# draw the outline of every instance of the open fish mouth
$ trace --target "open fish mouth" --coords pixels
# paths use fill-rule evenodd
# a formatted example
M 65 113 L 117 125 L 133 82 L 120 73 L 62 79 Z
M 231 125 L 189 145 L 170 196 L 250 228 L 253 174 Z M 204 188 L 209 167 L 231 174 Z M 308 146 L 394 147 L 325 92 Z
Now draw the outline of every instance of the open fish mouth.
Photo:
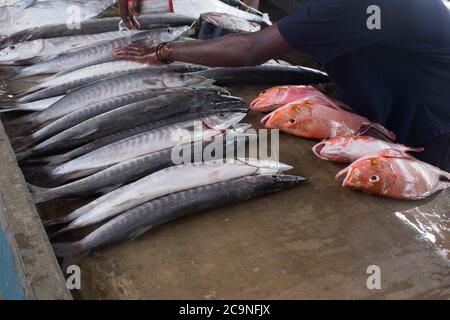
M 251 107 L 252 109 L 258 107 L 260 103 L 263 100 L 260 98 L 256 98 L 255 101 L 254 99 L 250 105 L 250 109 Z
M 320 143 L 315 145 L 312 149 L 313 153 L 319 158 L 324 160 L 328 160 L 328 159 L 322 156 L 321 153 L 321 152 L 323 149 L 327 144 L 326 142 L 322 142 Z
M 270 124 L 271 124 L 270 120 L 272 119 L 273 115 L 273 113 L 269 114 L 262 118 L 261 123 L 265 126 L 267 127 L 265 128 L 270 128 Z
M 352 168 L 351 167 L 347 167 L 339 172 L 335 177 L 338 182 L 344 187 L 347 185 L 347 182 L 350 177 L 352 172 Z

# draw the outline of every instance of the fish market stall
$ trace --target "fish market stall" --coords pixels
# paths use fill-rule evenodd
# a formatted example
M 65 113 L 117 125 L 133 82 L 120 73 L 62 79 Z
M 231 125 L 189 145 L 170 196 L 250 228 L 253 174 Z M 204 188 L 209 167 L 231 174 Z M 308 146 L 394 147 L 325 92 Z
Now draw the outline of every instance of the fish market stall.
M 199 119 L 210 136 L 221 137 L 225 129 L 238 136 L 253 129 L 261 138 L 276 118 L 247 108 L 260 92 L 278 84 L 322 85 L 328 79 L 322 71 L 274 62 L 256 67 L 235 69 L 179 64 L 155 67 L 123 61 L 113 61 L 110 55 L 112 49 L 137 41 L 157 42 L 174 40 L 183 37 L 199 11 L 192 9 L 188 16 L 145 15 L 146 31 L 117 36 L 117 17 L 87 21 L 89 28 L 102 28 L 102 37 L 68 34 L 65 42 L 56 41 L 50 28 L 28 34 L 25 28 L 0 43 L 16 46 L 24 36 L 36 46 L 52 44 L 53 51 L 37 51 L 26 57 L 26 66 L 0 66 L 0 78 L 5 79 L 0 108 L 23 111 L 1 113 L 0 138 L 0 299 L 234 299 L 450 299 L 450 188 L 419 200 L 397 200 L 345 189 L 334 177 L 348 165 L 319 159 L 316 155 L 324 148 L 312 150 L 318 141 L 279 133 L 279 152 L 271 162 L 251 160 L 235 163 L 172 166 L 171 150 L 178 145 L 206 145 L 206 137 L 191 131 L 193 121 Z M 205 22 L 254 28 L 254 23 L 266 24 L 268 17 L 238 13 L 253 24 L 243 23 L 226 16 L 202 16 Z M 69 291 L 66 286 L 69 265 L 79 266 L 81 286 Z M 302 55 L 288 58 L 290 64 L 318 68 Z M 381 273 L 381 288 L 371 286 L 370 278 L 375 269 Z M 80 50 L 68 50 L 64 46 L 69 38 Z M 276 17 L 280 9 L 268 5 L 264 9 Z M 233 134 L 231 142 L 224 138 L 224 146 L 240 144 Z M 206 36 L 215 28 L 209 25 L 200 32 Z M 389 132 L 373 123 L 373 128 L 389 136 Z M 42 72 L 61 73 L 54 77 L 44 77 Z M 179 130 L 192 141 L 173 135 Z M 170 218 L 163 218 L 167 208 L 172 209 Z M 19 81 L 30 76 L 33 82 Z M 165 20 L 171 27 L 159 25 Z M 379 137 L 374 129 L 369 134 Z

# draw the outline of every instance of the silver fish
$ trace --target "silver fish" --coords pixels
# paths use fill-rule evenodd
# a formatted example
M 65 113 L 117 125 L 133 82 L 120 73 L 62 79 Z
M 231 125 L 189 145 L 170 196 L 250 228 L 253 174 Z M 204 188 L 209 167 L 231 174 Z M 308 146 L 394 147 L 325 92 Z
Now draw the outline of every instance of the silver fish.
M 91 196 L 100 193 L 109 192 L 121 186 L 142 178 L 154 172 L 164 169 L 173 165 L 172 153 L 175 151 L 170 148 L 124 161 L 105 169 L 85 178 L 57 187 L 51 188 L 43 188 L 29 185 L 34 203 L 39 203 L 62 197 L 76 197 Z M 244 126 L 240 125 L 238 129 L 233 129 L 233 133 L 228 133 L 224 136 L 220 136 L 212 142 L 207 141 L 193 143 L 186 149 L 183 147 L 178 155 L 184 159 L 186 154 L 184 152 L 189 153 L 190 161 L 205 161 L 210 159 L 204 158 L 204 154 L 209 154 L 209 148 L 222 147 L 222 157 L 228 153 L 231 147 L 236 150 L 245 145 L 249 135 L 242 134 L 250 125 Z M 59 220 L 53 220 L 51 224 L 58 224 L 66 222 L 63 218 Z M 257 139 L 256 134 L 252 138 Z
M 242 159 L 225 159 L 227 160 L 209 161 L 201 163 L 185 164 L 175 166 L 156 172 L 133 183 L 124 186 L 107 194 L 76 210 L 69 214 L 68 217 L 72 222 L 67 226 L 55 233 L 54 235 L 60 234 L 75 229 L 94 224 L 115 216 L 129 209 L 156 198 L 193 188 L 252 175 L 273 173 L 293 169 L 290 166 L 272 161 L 260 162 L 254 158 L 250 163 Z
M 94 103 L 66 115 L 54 121 L 33 133 L 29 136 L 16 138 L 24 145 L 32 145 L 39 141 L 52 136 L 64 130 L 68 129 L 89 119 L 122 106 L 136 102 L 160 96 L 172 92 L 168 90 L 153 90 L 144 90 L 111 97 L 102 101 Z M 14 144 L 15 139 L 12 139 L 12 143 Z
M 91 104 L 119 95 L 130 93 L 147 89 L 162 89 L 184 87 L 191 85 L 205 83 L 205 79 L 202 77 L 176 73 L 147 72 L 145 69 L 134 73 L 108 78 L 104 80 L 95 82 L 72 92 L 43 111 L 24 117 L 22 117 L 10 123 L 19 125 L 17 132 L 28 132 L 29 130 L 55 120 L 74 111 L 79 110 Z
M 129 104 L 98 115 L 68 129 L 61 132 L 56 135 L 21 153 L 16 154 L 19 160 L 49 152 L 56 152 L 79 146 L 92 140 L 109 135 L 113 133 L 149 123 L 153 129 L 161 127 L 163 122 L 166 125 L 175 123 L 181 121 L 181 117 L 185 116 L 188 120 L 196 118 L 203 115 L 208 115 L 214 113 L 230 111 L 243 112 L 248 111 L 242 104 L 242 100 L 238 98 L 220 95 L 213 89 L 184 89 L 176 89 L 175 92 L 157 97 Z
M 20 103 L 43 99 L 57 95 L 61 95 L 102 79 L 134 73 L 136 71 L 163 72 L 191 72 L 206 69 L 199 66 L 178 63 L 169 65 L 159 66 L 149 65 L 127 61 L 113 61 L 91 66 L 67 73 L 61 75 L 57 74 L 54 76 L 46 79 L 21 94 L 21 98 L 17 99 Z
M 119 38 L 130 35 L 130 33 L 118 31 L 109 32 L 89 35 L 78 36 L 62 37 L 47 39 L 38 39 L 29 41 L 25 41 L 12 44 L 0 50 L 0 64 L 7 65 L 28 64 L 37 63 L 49 59 L 66 52 L 82 48 L 86 46 L 105 41 Z M 133 34 L 137 31 L 129 31 Z
M 267 25 L 272 25 L 269 16 L 267 14 L 259 15 L 244 11 L 229 5 L 219 0 L 210 0 L 206 1 L 202 0 L 175 0 L 171 1 L 171 8 L 168 4 L 168 1 L 160 0 L 155 0 L 151 1 L 143 1 L 142 6 L 142 13 L 163 12 L 170 11 L 178 14 L 182 14 L 186 16 L 191 17 L 197 20 L 204 13 L 212 12 L 229 14 L 236 17 L 255 22 Z
M 258 175 L 244 177 L 190 189 L 165 196 L 148 202 L 124 212 L 98 228 L 79 241 L 68 243 L 54 243 L 53 247 L 57 256 L 64 258 L 63 265 L 76 264 L 87 255 L 99 248 L 126 239 L 134 239 L 154 228 L 178 218 L 202 211 L 220 208 L 233 203 L 248 200 L 284 190 L 298 185 L 307 180 L 301 176 L 278 175 Z
M 0 24 L 2 28 L 0 31 L 0 35 L 8 35 L 28 28 L 44 26 L 49 24 L 60 23 L 75 22 L 73 16 L 77 11 L 79 14 L 79 19 L 83 21 L 98 15 L 110 6 L 114 4 L 115 0 L 78 1 L 62 0 L 41 1 L 31 0 L 23 0 L 11 5 L 0 7 Z
M 100 43 L 66 53 L 51 59 L 28 67 L 22 68 L 18 74 L 12 79 L 17 79 L 40 74 L 55 73 L 64 71 L 75 70 L 104 62 L 116 60 L 112 55 L 113 49 L 135 42 L 143 42 L 149 44 L 172 41 L 184 35 L 190 28 L 185 26 L 183 27 L 173 27 L 157 28 L 146 31 L 142 31 L 132 35 L 128 35 L 108 41 L 104 41 Z
M 118 163 L 147 154 L 157 152 L 183 144 L 200 141 L 209 140 L 213 137 L 221 134 L 222 131 L 240 122 L 247 115 L 244 113 L 225 113 L 187 121 L 148 131 L 110 144 L 49 170 L 46 174 L 52 178 L 63 176 L 73 179 L 94 173 Z
M 53 24 L 39 27 L 35 27 L 20 31 L 5 37 L 0 37 L 0 48 L 4 48 L 8 46 L 16 44 L 20 42 L 63 37 L 86 35 L 116 31 L 117 31 L 119 22 L 121 21 L 121 17 L 109 17 L 111 18 L 91 19 L 85 21 L 81 21 L 80 28 L 68 29 L 66 23 L 58 24 Z M 157 27 L 166 26 L 182 26 L 191 25 L 195 20 L 195 19 L 171 13 L 156 13 L 158 14 L 144 15 L 139 16 L 139 22 L 141 26 L 141 30 L 145 30 Z

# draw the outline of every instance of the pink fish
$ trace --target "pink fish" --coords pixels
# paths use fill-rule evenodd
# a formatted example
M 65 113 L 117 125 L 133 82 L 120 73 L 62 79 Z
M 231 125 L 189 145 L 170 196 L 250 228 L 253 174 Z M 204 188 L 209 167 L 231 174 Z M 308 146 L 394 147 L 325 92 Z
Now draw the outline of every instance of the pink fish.
M 364 134 L 370 129 L 374 129 L 394 141 L 396 140 L 395 134 L 382 126 L 354 113 L 346 111 L 336 106 L 330 105 L 328 101 L 316 96 L 312 96 L 286 105 L 274 111 L 262 119 L 262 123 L 269 129 L 278 129 L 286 133 L 306 138 L 315 139 L 322 139 L 340 136 L 351 136 Z
M 375 154 L 366 156 L 357 160 L 336 175 L 336 179 L 341 183 L 343 187 L 355 190 L 359 190 L 371 194 L 378 195 L 405 200 L 416 200 L 425 198 L 439 191 L 450 187 L 450 173 L 444 171 L 431 165 L 418 160 L 403 152 L 396 150 L 388 149 Z
M 423 148 L 415 148 L 393 143 L 367 136 L 350 136 L 344 137 L 340 136 L 324 140 L 313 147 L 313 152 L 320 158 L 326 160 L 344 163 L 349 163 L 354 161 L 367 155 L 376 153 L 386 149 L 392 149 L 404 152 L 420 152 L 424 150 Z
M 258 97 L 250 104 L 250 109 L 261 112 L 269 112 L 274 110 L 289 103 L 300 100 L 304 98 L 313 96 L 321 98 L 326 101 L 331 105 L 338 108 L 341 104 L 328 97 L 320 91 L 314 87 L 310 86 L 300 86 L 289 85 L 285 86 L 278 86 L 262 91 Z

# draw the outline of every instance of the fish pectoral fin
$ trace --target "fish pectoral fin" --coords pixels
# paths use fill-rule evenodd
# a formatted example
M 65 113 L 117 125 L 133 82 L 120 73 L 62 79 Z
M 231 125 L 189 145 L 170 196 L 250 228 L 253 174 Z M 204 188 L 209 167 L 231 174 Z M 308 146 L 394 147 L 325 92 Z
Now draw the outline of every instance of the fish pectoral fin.
M 129 234 L 128 239 L 130 241 L 132 241 L 144 234 L 148 232 L 149 230 L 153 228 L 153 226 L 147 226 L 145 227 L 141 227 L 136 229 L 131 233 Z

